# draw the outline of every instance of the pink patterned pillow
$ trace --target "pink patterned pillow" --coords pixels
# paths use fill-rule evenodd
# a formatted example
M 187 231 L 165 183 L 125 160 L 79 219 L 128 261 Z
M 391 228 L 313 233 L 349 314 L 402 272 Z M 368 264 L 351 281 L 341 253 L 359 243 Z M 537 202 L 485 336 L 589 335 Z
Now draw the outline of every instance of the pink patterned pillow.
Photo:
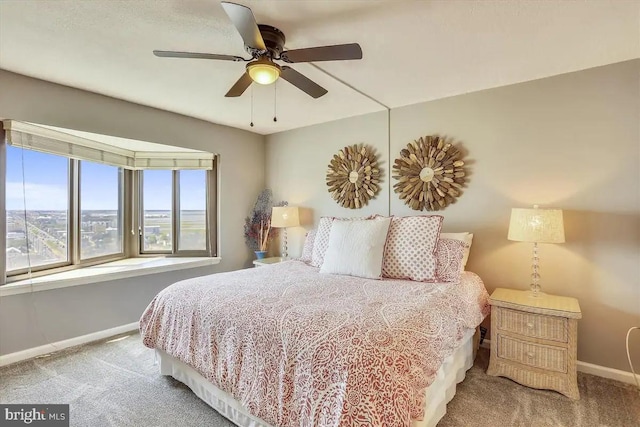
M 464 241 L 453 239 L 441 239 L 438 242 L 436 252 L 437 263 L 436 272 L 436 278 L 437 282 L 454 283 L 458 283 L 463 269 L 463 259 L 467 245 Z
M 312 257 L 316 233 L 317 229 L 311 229 L 306 235 L 304 244 L 301 256 L 299 260 L 309 264 L 312 260 Z
M 442 216 L 434 215 L 430 216 L 422 216 L 400 217 L 393 218 L 387 239 L 383 264 L 383 277 L 401 279 L 408 279 L 416 281 L 436 281 L 436 248 L 443 219 Z
M 328 246 L 331 227 L 334 217 L 321 217 L 316 232 L 314 240 L 311 261 L 311 265 L 315 267 L 321 267 L 323 263 L 325 254 Z

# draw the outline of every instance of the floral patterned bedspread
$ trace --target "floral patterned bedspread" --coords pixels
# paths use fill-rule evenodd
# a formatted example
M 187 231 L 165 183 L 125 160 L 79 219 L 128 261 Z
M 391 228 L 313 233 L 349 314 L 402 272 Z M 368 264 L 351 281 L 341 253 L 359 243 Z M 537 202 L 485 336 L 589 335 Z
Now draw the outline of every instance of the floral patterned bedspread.
M 160 292 L 142 315 L 139 327 L 146 347 L 160 349 L 191 366 L 216 386 L 229 393 L 254 415 L 275 426 L 407 426 L 424 416 L 425 390 L 432 382 L 443 360 L 452 353 L 467 330 L 476 327 L 489 312 L 488 296 L 480 277 L 465 271 L 459 284 L 438 284 L 396 280 L 372 280 L 346 276 L 319 274 L 318 269 L 297 261 L 289 261 L 274 265 L 201 277 L 178 282 Z

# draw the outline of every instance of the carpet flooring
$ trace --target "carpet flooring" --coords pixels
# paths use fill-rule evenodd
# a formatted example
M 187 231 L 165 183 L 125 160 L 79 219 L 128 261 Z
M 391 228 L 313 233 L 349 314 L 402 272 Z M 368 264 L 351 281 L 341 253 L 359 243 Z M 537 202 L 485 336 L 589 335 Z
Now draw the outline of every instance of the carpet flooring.
M 142 345 L 139 334 L 132 334 L 55 353 L 51 355 L 0 368 L 0 403 L 70 403 L 71 426 L 116 427 L 176 426 L 185 427 L 232 427 L 233 425 L 199 399 L 185 386 L 177 381 L 159 374 L 153 352 Z M 507 379 L 487 376 L 485 372 L 488 364 L 489 354 L 486 349 L 481 349 L 473 367 L 468 371 L 465 381 L 458 385 L 457 394 L 448 406 L 446 416 L 439 422 L 439 427 L 472 427 L 543 426 L 584 427 L 590 426 L 629 427 L 640 426 L 640 392 L 633 386 L 595 376 L 579 373 L 580 400 L 574 402 L 555 392 L 529 389 Z

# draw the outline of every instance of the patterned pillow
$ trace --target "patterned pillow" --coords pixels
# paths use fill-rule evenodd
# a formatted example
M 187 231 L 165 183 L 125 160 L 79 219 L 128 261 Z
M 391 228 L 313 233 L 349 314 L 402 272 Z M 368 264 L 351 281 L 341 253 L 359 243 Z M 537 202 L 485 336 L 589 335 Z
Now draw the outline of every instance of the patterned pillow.
M 312 257 L 316 233 L 317 229 L 311 229 L 306 235 L 304 244 L 301 256 L 299 260 L 309 264 L 312 260 Z
M 313 246 L 313 250 L 311 260 L 311 265 L 315 267 L 321 267 L 323 263 L 325 254 L 328 247 L 329 238 L 332 224 L 334 217 L 321 217 L 319 223 L 315 236 Z
M 466 245 L 464 255 L 462 260 L 461 271 L 464 271 L 468 260 L 472 243 L 473 238 L 474 234 L 467 232 L 460 232 L 456 233 L 440 233 L 440 239 L 453 239 L 463 241 Z
M 383 264 L 383 277 L 419 281 L 436 281 L 436 249 L 443 218 L 442 216 L 433 215 L 431 216 L 422 216 L 400 217 L 393 218 L 387 239 Z
M 378 218 L 378 215 L 372 215 L 367 217 L 340 218 L 334 217 L 321 217 L 316 232 L 310 264 L 315 267 L 321 267 L 324 261 L 325 254 L 329 244 L 329 238 L 332 224 L 334 220 L 344 220 L 348 221 L 353 220 L 366 220 Z
M 463 260 L 467 245 L 464 241 L 453 239 L 444 239 L 440 238 L 437 244 L 436 255 L 437 260 L 436 273 L 436 282 L 454 283 L 458 283 L 463 269 Z

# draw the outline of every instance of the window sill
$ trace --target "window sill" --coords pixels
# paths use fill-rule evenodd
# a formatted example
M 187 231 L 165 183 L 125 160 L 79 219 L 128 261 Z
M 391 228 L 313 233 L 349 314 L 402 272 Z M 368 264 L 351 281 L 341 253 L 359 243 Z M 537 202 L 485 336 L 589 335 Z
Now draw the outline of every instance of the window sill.
M 131 258 L 45 276 L 13 282 L 0 287 L 0 297 L 67 287 L 121 279 L 177 270 L 214 265 L 222 260 L 218 257 L 193 257 L 189 258 L 167 257 L 158 257 L 156 258 Z

